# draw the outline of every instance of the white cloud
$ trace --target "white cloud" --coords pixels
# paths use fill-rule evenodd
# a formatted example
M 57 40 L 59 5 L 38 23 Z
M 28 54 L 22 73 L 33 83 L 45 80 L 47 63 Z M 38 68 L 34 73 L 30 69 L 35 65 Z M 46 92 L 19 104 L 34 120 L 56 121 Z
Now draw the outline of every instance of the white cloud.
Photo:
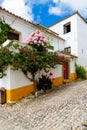
M 57 15 L 61 15 L 62 14 L 62 10 L 56 6 L 57 7 L 52 7 L 52 5 L 49 9 L 49 13 L 52 14 Z
M 76 10 L 76 9 L 80 11 L 81 11 L 87 8 L 87 0 L 61 0 L 61 2 L 68 5 L 74 10 Z
M 21 16 L 21 17 L 26 19 L 32 22 L 33 20 L 34 22 L 34 15 L 32 9 L 33 11 L 33 5 L 38 4 L 36 5 L 42 4 L 40 5 L 44 5 L 52 1 L 53 0 L 0 0 L 0 5 L 4 8 L 17 15 L 17 16 Z M 40 20 L 40 16 L 38 19 Z
M 30 21 L 34 21 L 33 20 L 32 8 L 26 5 L 25 6 L 25 1 L 23 0 L 4 0 L 1 5 L 2 7 L 17 15 L 22 17 L 23 18 L 24 18 Z
M 49 13 L 53 14 L 60 15 L 64 14 L 64 12 L 68 11 L 68 9 L 71 9 L 73 11 L 77 11 L 78 10 L 81 14 L 82 15 L 85 17 L 87 17 L 87 10 L 86 12 L 87 8 L 87 0 L 53 0 L 53 3 L 57 4 L 56 5 L 52 7 L 53 6 L 49 7 Z M 57 13 L 57 9 L 60 10 L 60 13 Z M 67 7 L 67 10 L 66 9 Z
M 52 1 L 56 4 L 54 6 L 50 5 L 52 6 L 49 6 L 49 11 L 48 9 L 49 13 L 49 14 L 58 15 L 58 16 L 65 15 L 66 12 L 67 14 L 67 11 L 64 6 L 63 3 L 62 4 L 60 0 L 54 0 Z
M 58 3 L 60 1 L 58 0 L 53 0 L 53 3 Z

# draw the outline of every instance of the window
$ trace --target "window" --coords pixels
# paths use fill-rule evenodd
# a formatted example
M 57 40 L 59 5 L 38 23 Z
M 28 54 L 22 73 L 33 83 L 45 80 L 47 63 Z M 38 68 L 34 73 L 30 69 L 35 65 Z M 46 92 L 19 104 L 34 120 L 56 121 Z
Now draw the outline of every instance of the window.
M 19 40 L 19 34 L 16 34 L 12 32 L 8 32 L 8 36 L 7 36 L 9 40 Z
M 71 23 L 70 22 L 66 24 L 64 26 L 64 34 L 71 32 Z
M 68 53 L 71 53 L 71 47 L 68 47 L 64 48 L 64 51 Z
M 20 33 L 16 31 L 9 31 L 7 36 L 9 40 L 19 40 L 20 38 Z

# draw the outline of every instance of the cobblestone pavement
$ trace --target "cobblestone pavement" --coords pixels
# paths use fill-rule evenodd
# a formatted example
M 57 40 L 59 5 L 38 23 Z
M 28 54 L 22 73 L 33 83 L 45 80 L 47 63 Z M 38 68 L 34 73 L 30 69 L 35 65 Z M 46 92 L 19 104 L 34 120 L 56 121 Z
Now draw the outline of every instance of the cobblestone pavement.
M 47 94 L 44 94 L 38 97 L 39 98 L 30 99 L 29 97 L 25 98 L 22 100 L 13 105 L 14 104 L 10 104 L 0 105 L 0 130 L 87 130 L 87 127 L 84 127 L 82 124 L 85 122 L 83 121 L 87 121 L 87 80 L 83 81 L 82 81 L 70 83 L 61 87 L 60 89 L 53 90 L 53 91 Z

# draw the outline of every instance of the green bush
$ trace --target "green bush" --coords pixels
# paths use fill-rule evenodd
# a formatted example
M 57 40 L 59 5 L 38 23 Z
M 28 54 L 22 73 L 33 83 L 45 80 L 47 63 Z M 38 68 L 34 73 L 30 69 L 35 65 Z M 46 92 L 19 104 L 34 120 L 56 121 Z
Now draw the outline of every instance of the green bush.
M 11 28 L 9 24 L 8 26 L 7 22 L 6 24 L 3 18 L 0 18 L 0 45 L 6 41 L 7 40 L 7 36 L 8 32 Z
M 76 65 L 76 70 L 77 78 L 85 79 L 86 77 L 86 69 L 82 66 L 80 66 L 76 64 L 75 67 Z

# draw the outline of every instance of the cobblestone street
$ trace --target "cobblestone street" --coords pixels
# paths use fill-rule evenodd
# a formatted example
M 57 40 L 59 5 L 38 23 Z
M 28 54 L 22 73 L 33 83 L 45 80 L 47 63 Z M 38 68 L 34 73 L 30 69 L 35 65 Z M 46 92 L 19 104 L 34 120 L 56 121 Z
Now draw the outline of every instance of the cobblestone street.
M 47 94 L 44 94 L 38 97 L 39 98 L 30 99 L 29 97 L 25 98 L 22 100 L 13 105 L 14 104 L 10 104 L 0 105 L 0 130 L 87 130 L 87 127 L 86 127 L 82 125 L 86 120 L 87 122 L 87 80 L 83 80 L 85 81 L 81 81 L 70 83 L 61 87 L 60 89 L 56 89 L 51 92 Z

